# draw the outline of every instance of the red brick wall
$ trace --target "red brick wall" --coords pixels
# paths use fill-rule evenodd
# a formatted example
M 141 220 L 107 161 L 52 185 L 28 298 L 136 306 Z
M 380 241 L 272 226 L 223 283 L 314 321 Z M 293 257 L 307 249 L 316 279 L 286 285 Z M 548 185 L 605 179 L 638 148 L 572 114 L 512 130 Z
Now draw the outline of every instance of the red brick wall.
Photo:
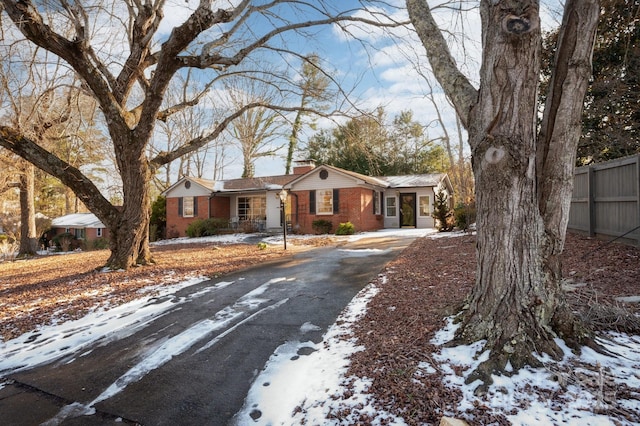
M 108 242 L 109 236 L 109 232 L 108 228 L 102 228 L 102 236 L 98 238 L 97 234 L 98 228 L 85 228 L 85 237 L 84 239 L 87 245 L 87 248 L 91 248 L 92 241 L 97 240 L 103 239 Z M 54 237 L 58 235 L 66 232 L 66 228 L 53 228 L 47 232 L 47 238 L 52 241 Z M 69 228 L 69 233 L 75 236 L 76 232 L 76 228 Z
M 209 210 L 208 206 L 209 200 L 209 196 L 198 196 L 197 199 L 198 205 L 197 216 L 191 217 L 182 217 L 178 215 L 179 197 L 171 197 L 166 199 L 167 229 L 167 238 L 173 238 L 186 236 L 186 228 L 195 218 L 208 219 Z
M 210 217 L 215 218 L 230 219 L 231 212 L 230 199 L 229 197 L 212 197 L 210 200 Z
M 294 229 L 301 233 L 314 233 L 312 225 L 313 221 L 320 219 L 331 221 L 333 226 L 332 233 L 336 231 L 340 223 L 351 221 L 357 232 L 377 230 L 384 227 L 383 215 L 373 215 L 373 195 L 372 190 L 361 188 L 344 188 L 339 190 L 339 208 L 337 214 L 327 215 L 318 215 L 309 213 L 309 191 L 293 191 L 297 194 L 298 222 L 293 224 Z

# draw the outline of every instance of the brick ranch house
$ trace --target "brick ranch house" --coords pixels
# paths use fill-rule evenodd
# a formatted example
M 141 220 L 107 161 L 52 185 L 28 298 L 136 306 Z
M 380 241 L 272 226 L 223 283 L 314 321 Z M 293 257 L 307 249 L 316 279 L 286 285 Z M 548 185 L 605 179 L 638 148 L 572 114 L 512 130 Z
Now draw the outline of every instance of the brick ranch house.
M 109 235 L 109 231 L 101 221 L 92 213 L 76 213 L 58 217 L 52 220 L 51 228 L 46 234 L 47 239 L 51 240 L 57 235 L 65 233 L 69 233 L 73 235 L 79 240 L 87 243 L 91 243 L 97 240 L 103 239 L 108 242 Z
M 281 230 L 283 221 L 279 194 L 284 188 L 289 193 L 285 207 L 288 229 L 300 233 L 314 233 L 313 222 L 319 219 L 331 221 L 334 232 L 340 223 L 351 221 L 357 231 L 370 231 L 386 228 L 431 228 L 435 226 L 434 220 L 431 216 L 435 194 L 439 191 L 445 192 L 451 201 L 453 191 L 449 178 L 445 173 L 398 176 L 372 177 L 326 165 L 316 167 L 310 162 L 302 162 L 288 175 L 214 181 L 185 176 L 162 193 L 166 198 L 167 234 L 168 238 L 184 236 L 187 226 L 195 219 L 217 218 L 227 220 L 231 229 L 266 231 Z

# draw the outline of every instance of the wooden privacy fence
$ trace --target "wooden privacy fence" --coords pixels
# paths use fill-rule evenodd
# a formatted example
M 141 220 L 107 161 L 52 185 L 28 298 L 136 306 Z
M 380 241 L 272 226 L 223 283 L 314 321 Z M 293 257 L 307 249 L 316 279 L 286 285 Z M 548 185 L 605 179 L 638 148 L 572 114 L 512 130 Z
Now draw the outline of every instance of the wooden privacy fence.
M 601 163 L 575 168 L 574 183 L 568 228 L 574 230 L 587 233 L 591 236 L 608 236 L 622 239 L 626 242 L 640 246 L 640 155 L 636 155 Z

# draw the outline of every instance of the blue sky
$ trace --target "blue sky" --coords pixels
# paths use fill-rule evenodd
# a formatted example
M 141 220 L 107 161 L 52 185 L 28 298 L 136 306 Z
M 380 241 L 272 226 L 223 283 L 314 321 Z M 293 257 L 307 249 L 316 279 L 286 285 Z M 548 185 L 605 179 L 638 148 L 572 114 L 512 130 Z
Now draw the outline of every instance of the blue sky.
M 390 121 L 403 110 L 411 109 L 415 119 L 425 125 L 433 121 L 435 114 L 432 102 L 424 96 L 430 92 L 429 86 L 415 68 L 418 63 L 423 73 L 428 74 L 428 63 L 424 54 L 424 50 L 415 36 L 405 28 L 394 29 L 392 36 L 387 29 L 361 28 L 353 25 L 349 27 L 352 38 L 334 26 L 326 26 L 313 29 L 314 39 L 289 40 L 298 48 L 317 53 L 335 71 L 334 78 L 342 83 L 344 88 L 350 92 L 350 98 L 361 110 L 371 111 L 380 106 L 384 107 Z M 466 17 L 453 20 L 448 14 L 440 13 L 437 18 L 450 30 L 460 32 L 464 30 L 472 37 L 479 37 L 470 30 L 477 28 L 477 13 L 473 12 Z M 284 174 L 284 157 L 278 156 L 256 160 L 255 167 L 257 176 Z M 447 121 L 451 136 L 455 136 L 455 115 L 433 80 L 435 92 L 433 96 Z M 473 80 L 478 60 L 468 53 L 480 51 L 476 43 L 466 39 L 467 53 L 463 66 Z M 242 171 L 241 161 L 236 161 L 225 169 L 225 178 L 239 177 Z M 408 20 L 406 11 L 397 8 L 393 13 L 396 20 Z M 428 128 L 429 136 L 435 138 L 442 135 L 438 129 Z M 320 127 L 332 127 L 336 124 L 328 120 L 319 120 Z M 303 143 L 315 132 L 307 128 L 301 138 Z M 342 3 L 346 9 L 352 6 L 356 7 L 358 2 L 351 1 Z M 404 2 L 399 0 L 398 5 L 403 6 Z

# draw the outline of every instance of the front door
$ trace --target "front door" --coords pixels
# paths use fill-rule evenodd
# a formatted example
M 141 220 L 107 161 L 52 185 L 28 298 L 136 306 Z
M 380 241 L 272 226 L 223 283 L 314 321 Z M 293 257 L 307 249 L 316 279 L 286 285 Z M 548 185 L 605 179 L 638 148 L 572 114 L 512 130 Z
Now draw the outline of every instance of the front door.
M 400 193 L 400 226 L 404 228 L 407 227 L 416 227 L 416 193 Z

